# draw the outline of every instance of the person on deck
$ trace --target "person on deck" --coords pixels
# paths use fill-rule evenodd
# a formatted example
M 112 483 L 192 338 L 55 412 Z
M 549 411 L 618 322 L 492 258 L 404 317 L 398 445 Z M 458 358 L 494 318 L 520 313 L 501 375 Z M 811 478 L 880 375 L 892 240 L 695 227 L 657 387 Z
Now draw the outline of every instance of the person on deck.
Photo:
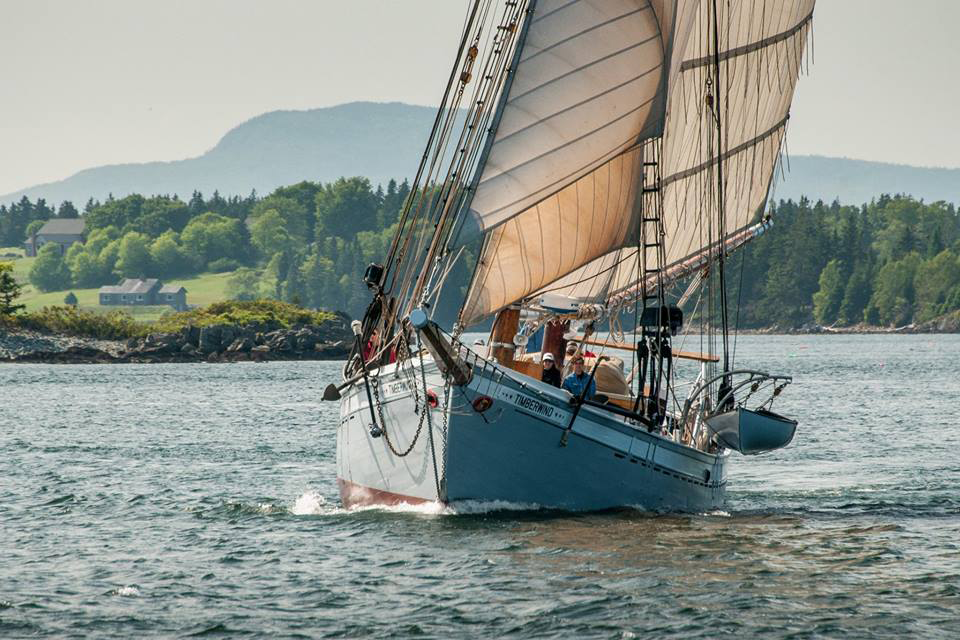
M 572 356 L 577 353 L 578 349 L 578 345 L 574 342 L 568 342 L 566 349 L 566 354 L 568 358 Z M 590 351 L 585 349 L 581 354 L 585 357 L 596 357 L 596 354 Z
M 565 378 L 561 387 L 571 393 L 574 397 L 579 399 L 585 387 L 587 392 L 583 396 L 583 400 L 591 400 L 596 394 L 596 382 L 585 372 L 584 365 L 584 359 L 582 355 L 575 355 L 572 360 L 573 372 Z
M 363 358 L 364 362 L 369 362 L 376 353 L 380 346 L 379 333 L 377 329 L 374 329 L 371 334 L 367 343 L 363 350 Z
M 555 364 L 555 359 L 553 353 L 548 352 L 543 355 L 543 369 L 541 378 L 542 382 L 550 384 L 556 387 L 560 387 L 562 382 L 562 376 L 560 371 Z

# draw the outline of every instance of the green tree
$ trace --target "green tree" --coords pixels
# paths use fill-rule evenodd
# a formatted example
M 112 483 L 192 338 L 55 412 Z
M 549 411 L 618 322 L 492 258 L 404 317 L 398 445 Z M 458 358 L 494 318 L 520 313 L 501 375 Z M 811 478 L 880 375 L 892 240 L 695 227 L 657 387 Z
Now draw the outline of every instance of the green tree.
M 103 247 L 98 256 L 99 267 L 104 274 L 115 275 L 115 269 L 119 254 L 120 242 L 119 238 L 110 241 Z
M 899 326 L 909 323 L 913 317 L 915 297 L 914 282 L 917 270 L 922 262 L 918 253 L 911 252 L 899 260 L 891 261 L 884 265 L 877 274 L 872 297 L 865 314 L 869 322 L 892 326 Z
M 56 244 L 46 244 L 39 251 L 36 259 L 29 273 L 29 281 L 41 291 L 46 292 L 63 290 L 71 286 L 71 274 L 62 254 L 60 246 Z
M 918 268 L 914 280 L 914 289 L 916 293 L 916 322 L 924 322 L 949 311 L 946 303 L 951 292 L 960 282 L 960 263 L 956 254 L 949 250 L 944 250 L 931 259 L 922 263 Z
M 92 255 L 86 251 L 81 251 L 71 258 L 73 259 L 69 262 L 69 266 L 75 286 L 82 288 L 93 288 L 107 283 L 113 281 L 113 276 L 110 269 L 104 269 L 102 264 L 97 257 Z
M 170 230 L 165 232 L 153 241 L 149 248 L 151 258 L 157 277 L 168 278 L 178 276 L 185 273 L 189 270 L 189 262 L 178 241 L 178 236 L 175 231 Z
M 348 239 L 360 231 L 374 230 L 377 222 L 377 212 L 379 204 L 369 182 L 366 178 L 352 177 L 354 178 L 341 178 L 329 185 L 316 196 L 317 225 L 326 234 Z
M 260 298 L 260 274 L 255 270 L 247 267 L 243 267 L 236 270 L 226 281 L 226 293 L 229 298 L 235 300 L 254 300 Z
M 292 254 L 283 283 L 282 290 L 282 299 L 293 304 L 302 305 L 306 294 L 306 287 L 302 271 L 302 263 L 299 255 Z
M 60 205 L 57 213 L 57 217 L 62 218 L 77 218 L 81 216 L 78 211 L 71 201 L 65 199 Z
M 115 267 L 123 277 L 141 278 L 153 275 L 153 262 L 150 251 L 150 241 L 148 235 L 132 231 L 125 234 L 120 242 L 117 260 Z
M 307 212 L 311 227 L 310 232 L 313 232 L 312 226 L 315 220 L 314 215 L 316 204 L 316 196 L 324 187 L 319 183 L 307 181 L 302 181 L 296 184 L 277 188 L 270 197 L 280 197 L 293 199 L 302 207 L 303 211 Z M 270 198 L 265 199 L 269 201 Z
M 13 274 L 13 263 L 9 262 L 0 262 L 0 316 L 9 316 L 25 308 L 25 305 L 16 303 L 16 299 L 20 296 L 22 287 L 16 280 Z
M 840 308 L 839 319 L 844 324 L 851 324 L 863 321 L 864 317 L 864 312 L 869 302 L 872 291 L 872 279 L 869 262 L 857 265 L 847 282 Z
M 44 220 L 34 220 L 27 225 L 25 231 L 26 237 L 31 237 L 38 232 L 45 225 L 46 221 Z
M 251 213 L 251 218 L 256 221 L 269 212 L 274 212 L 282 221 L 282 225 L 291 239 L 299 246 L 304 246 L 313 239 L 314 217 L 311 210 L 302 204 L 297 199 L 275 195 L 271 195 L 259 202 L 253 209 Z
M 813 296 L 814 309 L 813 311 L 815 320 L 820 324 L 831 324 L 836 322 L 843 298 L 844 290 L 842 263 L 836 259 L 828 261 L 819 278 L 819 290 Z
M 241 262 L 248 258 L 249 246 L 244 240 L 245 235 L 241 230 L 243 224 L 238 220 L 208 212 L 191 220 L 182 233 L 181 238 L 182 248 L 199 269 L 205 267 L 211 262 L 224 258 L 231 258 Z
M 81 288 L 91 288 L 110 282 L 113 278 L 112 273 L 108 270 L 103 269 L 96 252 L 91 250 L 90 243 L 84 244 L 75 243 L 68 250 L 65 256 L 65 260 L 71 273 L 74 285 Z
M 76 296 L 73 292 L 69 292 L 64 298 L 64 304 L 70 306 L 77 306 L 78 300 Z
M 304 288 L 304 302 L 307 306 L 315 308 L 330 308 L 335 302 L 337 296 L 336 285 L 336 277 L 334 271 L 334 262 L 313 250 L 304 262 L 302 269 Z
M 87 235 L 87 239 L 83 246 L 91 255 L 99 256 L 104 247 L 112 241 L 120 238 L 119 230 L 115 226 L 110 226 L 105 228 L 93 230 Z
M 277 210 L 271 209 L 264 212 L 254 220 L 250 227 L 250 235 L 252 244 L 257 248 L 261 255 L 268 258 L 280 252 L 292 249 L 294 244 L 286 228 L 286 224 L 283 218 Z

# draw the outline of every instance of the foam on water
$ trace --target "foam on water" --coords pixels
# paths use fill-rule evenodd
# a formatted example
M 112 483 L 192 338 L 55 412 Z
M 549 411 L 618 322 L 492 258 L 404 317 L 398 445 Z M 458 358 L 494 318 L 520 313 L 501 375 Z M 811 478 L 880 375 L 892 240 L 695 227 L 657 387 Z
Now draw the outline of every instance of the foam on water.
M 140 590 L 135 586 L 130 585 L 126 586 L 119 587 L 111 591 L 111 595 L 119 596 L 124 597 L 136 597 L 141 595 Z
M 529 503 L 516 503 L 504 501 L 482 501 L 470 500 L 447 504 L 439 502 L 409 503 L 401 503 L 390 505 L 366 505 L 347 508 L 329 504 L 319 491 L 312 489 L 300 495 L 289 510 L 291 514 L 300 516 L 313 515 L 332 516 L 358 513 L 373 512 L 412 514 L 431 516 L 475 515 L 508 511 L 536 511 L 542 509 L 540 505 Z
M 330 507 L 327 507 L 325 497 L 315 490 L 309 490 L 298 497 L 290 510 L 293 515 L 326 515 L 330 513 Z

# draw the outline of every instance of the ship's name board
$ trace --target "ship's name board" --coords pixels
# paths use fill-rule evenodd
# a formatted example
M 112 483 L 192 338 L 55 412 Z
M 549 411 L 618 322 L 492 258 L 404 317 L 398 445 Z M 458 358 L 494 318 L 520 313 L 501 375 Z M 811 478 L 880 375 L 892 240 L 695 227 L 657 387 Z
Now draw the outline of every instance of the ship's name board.
M 386 390 L 386 395 L 390 396 L 409 392 L 409 387 L 406 381 L 396 381 L 398 382 L 393 382 L 387 385 Z
M 523 395 L 519 393 L 515 395 L 515 404 L 520 407 L 534 413 L 536 413 L 547 418 L 553 418 L 555 413 L 554 407 L 531 397 Z

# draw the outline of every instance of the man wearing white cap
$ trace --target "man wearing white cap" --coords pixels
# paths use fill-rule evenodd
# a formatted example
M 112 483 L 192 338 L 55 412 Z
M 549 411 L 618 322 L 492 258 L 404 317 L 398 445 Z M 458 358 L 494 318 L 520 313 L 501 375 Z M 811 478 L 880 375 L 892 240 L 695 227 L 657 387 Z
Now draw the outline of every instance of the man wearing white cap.
M 556 367 L 554 355 L 550 352 L 546 352 L 542 357 L 543 368 L 541 380 L 556 387 L 560 387 L 562 380 L 561 371 Z

